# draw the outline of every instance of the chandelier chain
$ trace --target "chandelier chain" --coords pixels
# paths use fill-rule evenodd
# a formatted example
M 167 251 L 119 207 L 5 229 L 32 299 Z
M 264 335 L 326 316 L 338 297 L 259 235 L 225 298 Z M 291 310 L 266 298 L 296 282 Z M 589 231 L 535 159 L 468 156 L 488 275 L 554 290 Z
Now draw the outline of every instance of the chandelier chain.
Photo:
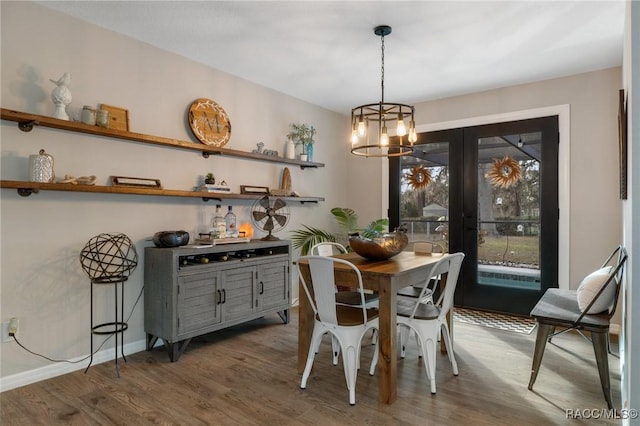
M 384 33 L 381 37 L 381 102 L 384 103 L 384 53 L 385 49 L 384 40 Z

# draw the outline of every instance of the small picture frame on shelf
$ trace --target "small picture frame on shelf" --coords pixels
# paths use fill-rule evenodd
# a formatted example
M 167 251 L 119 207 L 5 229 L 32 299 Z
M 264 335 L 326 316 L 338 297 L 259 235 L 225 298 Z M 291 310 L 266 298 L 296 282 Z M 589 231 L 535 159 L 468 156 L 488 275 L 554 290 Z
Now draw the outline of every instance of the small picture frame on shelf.
M 113 186 L 136 187 L 162 189 L 161 183 L 159 179 L 147 178 L 130 177 L 118 176 L 111 176 L 111 182 Z
M 240 193 L 243 194 L 269 195 L 270 191 L 268 187 L 258 186 L 241 185 L 240 188 Z
M 109 105 L 105 104 L 101 104 L 100 109 L 104 110 L 109 112 L 109 123 L 107 128 L 117 130 L 125 131 L 129 132 L 129 115 L 128 110 L 123 108 Z

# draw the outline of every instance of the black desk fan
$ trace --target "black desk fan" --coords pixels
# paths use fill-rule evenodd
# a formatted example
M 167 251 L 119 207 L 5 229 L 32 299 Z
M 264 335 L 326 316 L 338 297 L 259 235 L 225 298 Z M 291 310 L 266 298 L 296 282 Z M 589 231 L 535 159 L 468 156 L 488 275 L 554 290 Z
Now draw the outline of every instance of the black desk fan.
M 268 233 L 268 235 L 260 239 L 263 241 L 275 241 L 280 240 L 272 234 L 279 231 L 286 226 L 289 220 L 290 216 L 289 206 L 280 198 L 265 196 L 255 201 L 252 207 L 251 216 L 254 226 L 259 229 Z

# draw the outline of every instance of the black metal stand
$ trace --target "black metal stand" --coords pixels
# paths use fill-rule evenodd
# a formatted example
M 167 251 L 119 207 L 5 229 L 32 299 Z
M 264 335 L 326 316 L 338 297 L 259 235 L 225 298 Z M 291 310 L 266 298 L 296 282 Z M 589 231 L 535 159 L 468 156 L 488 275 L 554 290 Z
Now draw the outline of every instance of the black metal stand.
M 120 335 L 120 352 L 125 363 L 126 361 L 123 348 L 124 342 L 123 332 L 128 329 L 128 325 L 124 320 L 124 283 L 129 279 L 125 276 L 119 275 L 118 276 L 97 278 L 91 280 L 91 294 L 90 298 L 91 316 L 91 336 L 90 361 L 84 372 L 87 372 L 93 361 L 93 335 L 115 335 L 115 343 L 114 347 L 115 351 L 115 366 L 117 377 L 121 377 L 118 364 L 118 335 Z M 94 325 L 93 310 L 93 286 L 102 284 L 114 284 L 114 321 L 102 323 Z M 120 284 L 120 309 L 118 309 L 118 284 Z

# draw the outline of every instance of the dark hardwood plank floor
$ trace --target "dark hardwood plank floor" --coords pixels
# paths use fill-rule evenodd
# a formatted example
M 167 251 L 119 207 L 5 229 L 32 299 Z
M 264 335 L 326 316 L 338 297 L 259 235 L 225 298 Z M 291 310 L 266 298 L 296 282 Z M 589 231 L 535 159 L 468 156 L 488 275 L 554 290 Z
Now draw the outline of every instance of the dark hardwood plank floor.
M 399 360 L 398 400 L 393 405 L 380 405 L 377 400 L 377 377 L 367 375 L 373 349 L 367 337 L 363 346 L 362 367 L 358 376 L 355 407 L 350 406 L 341 363 L 336 367 L 331 365 L 329 339 L 325 338 L 305 390 L 299 389 L 300 377 L 296 370 L 297 312 L 294 308 L 291 323 L 284 326 L 275 315 L 193 340 L 178 362 L 171 364 L 163 348 L 128 355 L 126 364 L 120 360 L 121 378 L 116 378 L 113 361 L 92 366 L 86 375 L 79 371 L 9 391 L 0 394 L 0 425 L 178 425 L 462 425 L 521 425 L 620 424 L 619 420 L 602 421 L 566 419 L 565 409 L 605 409 L 606 405 L 601 390 L 591 345 L 575 333 L 558 337 L 547 348 L 534 392 L 527 390 L 535 335 L 524 335 L 455 322 L 455 349 L 460 375 L 454 378 L 446 355 L 439 355 L 437 366 L 437 395 L 431 395 L 422 362 L 417 356 L 415 340 L 411 339 L 406 360 Z M 620 377 L 617 357 L 609 357 L 614 401 L 620 406 Z

